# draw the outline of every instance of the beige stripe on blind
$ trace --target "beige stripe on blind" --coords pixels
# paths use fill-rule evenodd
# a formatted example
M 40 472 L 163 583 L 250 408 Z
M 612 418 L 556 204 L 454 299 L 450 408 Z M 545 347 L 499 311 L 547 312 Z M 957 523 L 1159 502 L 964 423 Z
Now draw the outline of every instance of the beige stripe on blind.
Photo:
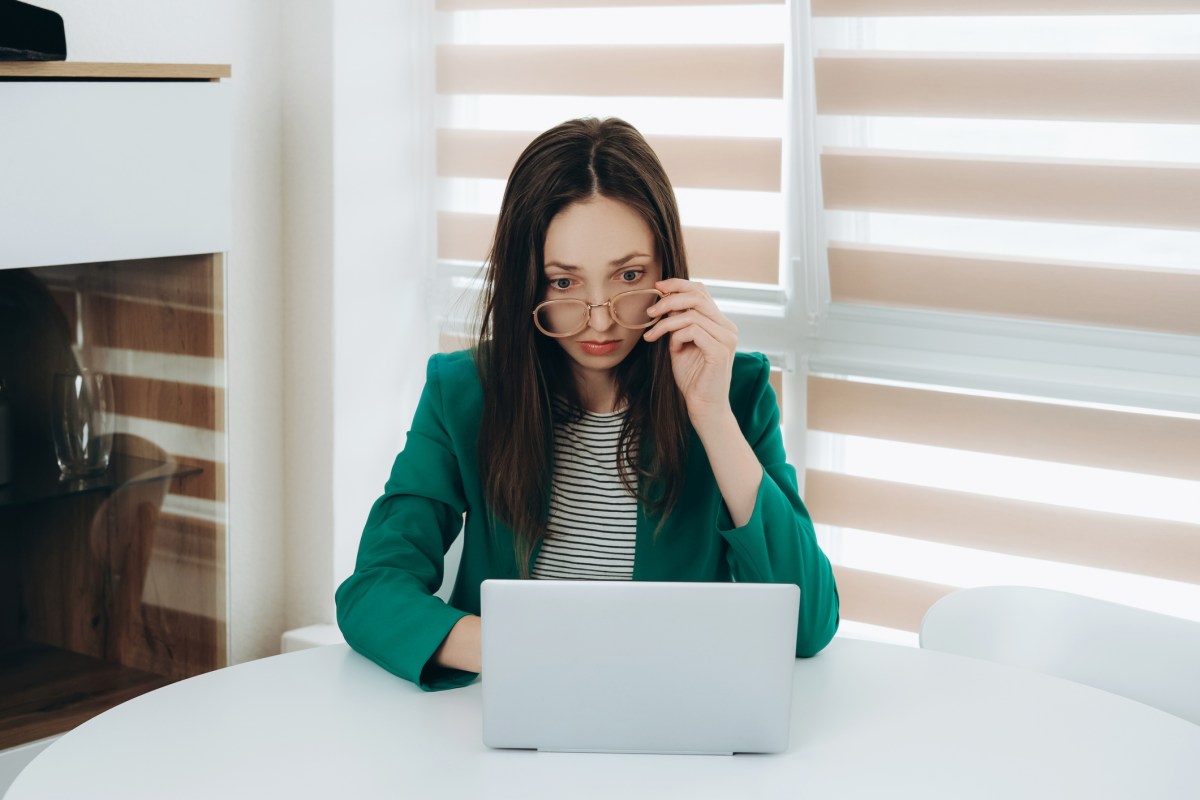
M 782 5 L 786 0 L 436 0 L 435 9 L 443 11 L 501 9 L 546 9 L 569 8 L 611 7 L 635 7 L 729 5 Z
M 496 215 L 457 212 L 439 211 L 437 215 L 437 258 L 444 260 L 482 262 L 487 258 L 495 231 Z
M 662 162 L 673 186 L 779 192 L 781 187 L 782 145 L 779 139 L 738 137 L 664 136 L 648 136 L 647 140 Z M 507 179 L 520 153 L 538 135 L 532 132 L 488 131 L 457 129 L 439 129 L 437 141 L 437 174 L 441 177 L 457 177 Z
M 1200 525 L 1107 513 L 913 485 L 810 469 L 807 473 L 804 499 L 815 521 L 824 524 L 889 534 L 994 552 L 1140 574 L 1172 580 L 1200 583 Z
M 952 154 L 828 148 L 821 155 L 825 208 L 831 209 L 1108 224 L 1200 230 L 1200 165 L 1122 163 L 998 157 L 981 157 Z
M 442 45 L 437 48 L 437 91 L 442 94 L 482 94 L 623 96 L 732 97 L 781 98 L 783 90 L 783 45 L 540 46 Z
M 1030 57 L 828 52 L 815 59 L 817 110 L 823 114 L 870 115 L 924 115 L 929 116 L 1176 123 L 1200 122 L 1200 56 L 1110 56 Z
M 810 0 L 812 16 L 821 17 L 856 16 L 971 16 L 975 15 L 998 16 L 1015 15 L 1140 14 L 1176 14 L 1193 13 L 1198 10 L 1196 0 Z
M 475 343 L 475 337 L 469 333 L 462 331 L 453 331 L 443 330 L 439 335 L 438 346 L 439 344 L 439 352 L 444 353 L 452 352 L 473 347 Z
M 778 232 L 690 227 L 684 227 L 684 235 L 691 277 L 698 279 L 713 279 L 776 284 L 779 272 L 779 237 Z M 438 212 L 438 257 L 447 260 L 481 261 L 486 258 L 497 220 L 494 215 L 457 212 Z
M 963 311 L 1132 328 L 1200 336 L 1200 272 L 1183 272 L 1080 262 L 1030 259 L 859 244 L 831 242 L 828 249 L 832 301 L 953 311 Z
M 758 231 L 684 226 L 683 231 L 688 258 L 689 273 L 694 279 L 705 280 L 709 279 L 776 284 L 779 280 L 779 235 L 777 231 Z
M 1145 413 L 1127 412 L 834 379 L 812 375 L 808 382 L 808 428 L 815 430 L 1018 457 L 1194 480 L 1200 480 L 1200 420 Z
M 914 580 L 842 566 L 834 565 L 833 569 L 839 595 L 841 618 L 895 629 L 917 632 L 926 611 L 937 601 L 956 590 L 956 587 Z

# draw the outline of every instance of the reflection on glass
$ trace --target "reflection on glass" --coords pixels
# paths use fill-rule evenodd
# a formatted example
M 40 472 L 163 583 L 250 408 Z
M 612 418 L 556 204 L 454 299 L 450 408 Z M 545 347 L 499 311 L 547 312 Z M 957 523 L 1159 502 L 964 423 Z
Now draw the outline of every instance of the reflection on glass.
M 204 254 L 131 261 L 85 263 L 0 271 L 0 367 L 14 440 L 13 481 L 0 488 L 0 751 L 64 731 L 128 698 L 227 664 L 225 463 L 223 258 Z M 3 703 L 4 698 L 37 696 L 37 708 Z

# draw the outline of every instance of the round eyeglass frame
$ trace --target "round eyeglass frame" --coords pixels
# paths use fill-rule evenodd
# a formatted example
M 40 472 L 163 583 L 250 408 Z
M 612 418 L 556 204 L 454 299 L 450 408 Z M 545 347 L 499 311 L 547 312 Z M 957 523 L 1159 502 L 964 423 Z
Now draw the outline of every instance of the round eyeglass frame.
M 592 309 L 607 306 L 612 320 L 621 327 L 633 330 L 643 329 L 651 327 L 657 320 L 651 320 L 647 323 L 636 325 L 628 325 L 622 322 L 613 311 L 613 304 L 621 298 L 633 294 L 656 294 L 660 300 L 669 294 L 656 289 L 638 289 L 622 292 L 612 296 L 602 303 L 594 304 L 575 298 L 558 298 L 544 301 L 536 306 L 531 314 L 536 328 L 545 335 L 554 338 L 563 338 L 575 335 L 586 328 L 590 322 Z M 556 333 L 549 331 L 542 326 L 539 320 L 539 313 L 549 305 L 572 303 L 584 306 L 585 310 L 582 323 L 575 329 L 566 333 Z

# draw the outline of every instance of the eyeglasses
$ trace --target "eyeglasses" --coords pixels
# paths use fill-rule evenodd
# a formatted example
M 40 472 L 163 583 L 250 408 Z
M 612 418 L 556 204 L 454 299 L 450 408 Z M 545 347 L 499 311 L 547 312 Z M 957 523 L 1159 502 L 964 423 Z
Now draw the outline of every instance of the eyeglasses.
M 532 313 L 536 327 L 547 336 L 558 338 L 574 335 L 587 328 L 593 308 L 607 307 L 612 318 L 619 326 L 630 329 L 642 329 L 650 327 L 655 321 L 646 311 L 666 294 L 655 289 L 643 289 L 623 292 L 613 296 L 603 303 L 590 304 L 583 300 L 567 298 L 548 300 L 538 305 Z

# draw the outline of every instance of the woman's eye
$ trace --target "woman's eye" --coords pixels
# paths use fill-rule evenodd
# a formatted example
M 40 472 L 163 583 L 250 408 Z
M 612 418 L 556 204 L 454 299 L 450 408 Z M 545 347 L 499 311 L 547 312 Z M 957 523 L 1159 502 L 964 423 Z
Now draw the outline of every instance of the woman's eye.
M 628 270 L 622 273 L 622 280 L 629 283 L 635 282 L 640 279 L 643 273 L 639 270 Z
M 570 288 L 571 283 L 571 279 L 566 277 L 557 278 L 551 279 L 550 283 L 551 287 L 560 290 L 566 290 Z

